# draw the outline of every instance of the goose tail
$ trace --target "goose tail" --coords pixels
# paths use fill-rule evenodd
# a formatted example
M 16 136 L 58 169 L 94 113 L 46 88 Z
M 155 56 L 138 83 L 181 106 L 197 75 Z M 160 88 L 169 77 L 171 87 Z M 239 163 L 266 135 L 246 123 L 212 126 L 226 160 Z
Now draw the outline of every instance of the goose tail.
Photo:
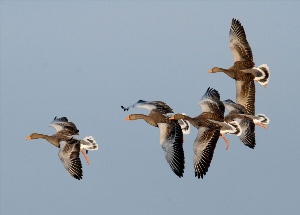
M 266 115 L 262 114 L 258 114 L 255 116 L 258 118 L 253 120 L 255 124 L 257 122 L 260 123 L 265 124 L 269 124 L 270 120 Z
M 262 78 L 261 78 L 258 80 L 257 81 L 262 85 L 266 87 L 269 81 L 270 77 L 270 71 L 268 66 L 266 65 L 268 64 L 263 64 L 259 66 L 258 69 L 262 74 Z
M 183 135 L 184 134 L 189 134 L 190 132 L 190 124 L 188 120 L 181 119 L 179 120 L 178 121 L 181 127 Z M 182 115 L 187 115 L 184 113 L 182 113 Z
M 98 145 L 95 140 L 92 136 L 88 136 L 84 138 L 81 142 L 81 148 L 85 149 L 86 150 L 98 150 Z

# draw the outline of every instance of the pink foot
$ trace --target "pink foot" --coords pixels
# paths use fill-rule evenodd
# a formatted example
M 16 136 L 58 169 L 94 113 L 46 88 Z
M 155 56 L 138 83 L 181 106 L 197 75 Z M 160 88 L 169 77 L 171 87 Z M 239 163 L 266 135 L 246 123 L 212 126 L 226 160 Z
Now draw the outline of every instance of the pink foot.
M 260 126 L 267 130 L 268 128 L 265 124 L 259 123 L 255 124 L 258 126 Z
M 226 138 L 224 135 L 221 135 L 221 136 L 225 142 L 226 144 L 226 150 L 228 150 L 229 146 L 229 140 L 227 139 Z
M 86 160 L 88 165 L 90 165 L 90 162 L 88 156 L 84 151 L 84 149 L 82 149 L 80 150 Z

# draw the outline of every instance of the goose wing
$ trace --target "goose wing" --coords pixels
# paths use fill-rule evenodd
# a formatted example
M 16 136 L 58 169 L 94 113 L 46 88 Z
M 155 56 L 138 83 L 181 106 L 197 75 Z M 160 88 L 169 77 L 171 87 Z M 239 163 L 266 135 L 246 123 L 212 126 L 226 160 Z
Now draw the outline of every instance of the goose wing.
M 78 133 L 79 131 L 76 126 L 73 122 L 68 122 L 68 119 L 65 117 L 57 118 L 56 116 L 49 126 L 54 128 L 56 131 L 57 132 L 64 130 L 70 134 L 71 135 L 77 135 L 80 133 Z
M 247 146 L 253 149 L 254 148 L 256 144 L 255 135 L 255 125 L 252 119 L 251 119 L 247 117 L 241 117 L 239 124 L 241 128 L 242 131 L 240 136 L 239 137 L 241 141 L 242 142 Z
M 240 81 L 236 80 L 236 103 L 241 105 L 244 106 L 247 111 L 248 114 L 255 115 L 255 85 L 253 80 L 249 81 Z
M 229 99 L 225 100 L 223 102 L 225 106 L 226 110 L 227 108 L 229 112 L 234 111 L 234 112 L 239 114 L 243 114 L 247 113 L 247 112 L 246 108 L 243 106 L 244 105 L 238 104 Z
M 82 173 L 82 166 L 81 161 L 79 157 L 80 149 L 80 141 L 72 138 L 71 140 L 65 141 L 61 141 L 60 144 L 60 150 L 58 156 L 65 168 L 69 173 L 71 176 L 79 180 L 82 179 L 83 174 Z
M 206 173 L 207 172 L 210 165 L 211 161 L 212 160 L 215 148 L 220 135 L 220 129 L 204 127 L 202 126 L 198 129 L 198 133 L 196 139 L 194 143 L 194 165 L 195 177 L 202 178 L 203 178 Z
M 252 119 L 242 115 L 235 115 L 231 118 L 234 119 L 230 122 L 229 123 L 233 125 L 237 130 L 238 131 L 236 134 L 239 138 L 243 144 L 253 149 L 254 148 L 256 144 L 255 135 L 255 125 Z
M 253 57 L 251 48 L 246 38 L 246 35 L 244 29 L 239 20 L 235 19 L 232 19 L 232 21 L 229 34 L 230 42 L 229 46 L 233 55 L 234 61 L 234 62 L 241 61 L 253 61 Z
M 185 161 L 183 147 L 183 136 L 182 132 L 181 127 L 177 121 L 178 120 L 174 120 L 173 119 L 171 123 L 160 123 L 158 124 L 160 129 L 160 143 L 162 148 L 164 152 L 165 157 L 169 165 L 172 170 L 178 177 L 182 177 L 184 172 L 185 165 Z
M 130 106 L 126 108 L 122 106 L 121 107 L 124 111 L 129 110 L 131 108 L 144 108 L 149 110 L 150 111 L 155 111 L 163 114 L 172 113 L 174 113 L 173 112 L 172 108 L 171 108 L 165 103 L 161 101 L 149 101 L 139 100 L 139 101 Z
M 225 108 L 224 104 L 220 101 L 220 95 L 217 90 L 214 89 L 209 87 L 206 92 L 202 97 L 202 98 L 198 104 L 202 109 L 203 112 L 206 112 L 215 113 L 221 116 L 224 116 Z

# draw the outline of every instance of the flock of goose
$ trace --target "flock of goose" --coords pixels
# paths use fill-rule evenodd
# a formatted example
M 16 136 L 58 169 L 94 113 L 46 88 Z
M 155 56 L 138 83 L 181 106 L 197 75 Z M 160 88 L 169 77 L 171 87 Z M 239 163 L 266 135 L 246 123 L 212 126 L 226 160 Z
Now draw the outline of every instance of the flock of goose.
M 149 124 L 160 129 L 160 143 L 167 161 L 172 171 L 179 177 L 183 176 L 185 165 L 185 160 L 183 146 L 183 134 L 190 134 L 190 125 L 198 129 L 198 133 L 194 142 L 194 167 L 195 177 L 202 178 L 205 176 L 211 163 L 216 145 L 220 135 L 226 143 L 226 150 L 229 146 L 229 141 L 226 139 L 225 134 L 233 134 L 239 137 L 240 141 L 245 145 L 253 149 L 256 145 L 255 136 L 255 125 L 261 126 L 266 129 L 270 119 L 263 114 L 259 114 L 255 115 L 255 81 L 266 87 L 270 77 L 269 67 L 265 63 L 256 68 L 253 59 L 251 48 L 248 43 L 244 29 L 240 22 L 236 19 L 232 19 L 229 35 L 230 39 L 230 48 L 234 58 L 234 65 L 228 69 L 216 67 L 212 68 L 209 73 L 223 72 L 235 80 L 236 86 L 236 102 L 229 99 L 221 101 L 219 91 L 209 87 L 198 104 L 202 108 L 202 112 L 199 116 L 191 117 L 185 114 L 177 114 L 171 115 L 173 112 L 172 108 L 162 101 L 148 101 L 140 100 L 127 108 L 120 106 L 125 112 L 132 108 L 145 108 L 150 111 L 150 115 L 138 114 L 131 114 L 124 119 L 127 120 L 134 120 L 143 119 Z M 89 160 L 87 154 L 88 150 L 98 150 L 98 146 L 94 138 L 90 136 L 82 140 L 72 137 L 79 132 L 74 123 L 68 121 L 67 117 L 57 118 L 56 116 L 50 126 L 56 130 L 56 134 L 50 136 L 42 134 L 33 133 L 25 139 L 34 139 L 43 138 L 55 146 L 60 148 L 59 153 L 59 158 L 70 175 L 77 179 L 82 179 L 82 167 L 79 155 L 81 152 L 89 165 Z M 225 108 L 230 112 L 224 117 Z

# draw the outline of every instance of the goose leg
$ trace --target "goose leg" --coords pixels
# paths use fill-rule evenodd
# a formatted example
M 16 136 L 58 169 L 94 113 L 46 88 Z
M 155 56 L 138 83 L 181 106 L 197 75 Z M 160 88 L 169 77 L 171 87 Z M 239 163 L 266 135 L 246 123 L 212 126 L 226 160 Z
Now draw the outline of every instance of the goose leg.
M 88 165 L 90 165 L 90 162 L 88 156 L 84 151 L 84 149 L 82 149 L 80 150 L 86 160 Z
M 260 126 L 266 129 L 267 131 L 268 127 L 264 124 L 260 123 L 254 123 L 258 126 Z
M 221 136 L 225 142 L 226 144 L 226 150 L 228 150 L 229 146 L 229 140 L 222 134 Z

